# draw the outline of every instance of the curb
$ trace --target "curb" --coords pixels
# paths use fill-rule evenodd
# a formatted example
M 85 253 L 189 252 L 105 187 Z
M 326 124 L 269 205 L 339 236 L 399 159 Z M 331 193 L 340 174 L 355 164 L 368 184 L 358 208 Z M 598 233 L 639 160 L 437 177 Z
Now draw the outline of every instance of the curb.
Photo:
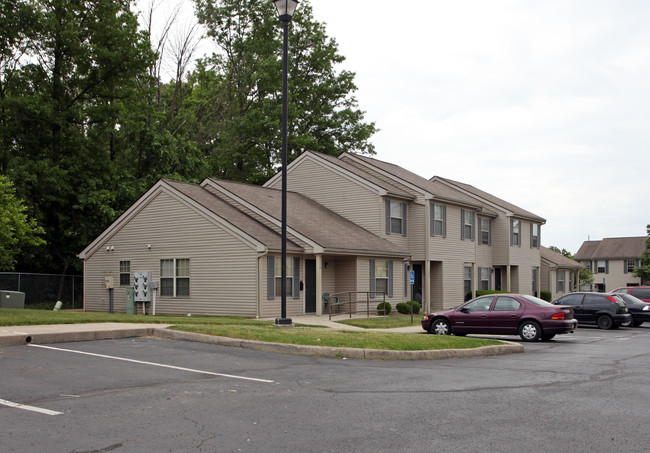
M 155 329 L 153 336 L 166 339 L 170 339 L 249 349 L 266 352 L 329 358 L 342 358 L 376 360 L 434 360 L 483 357 L 525 352 L 523 345 L 515 343 L 509 343 L 502 345 L 494 345 L 468 349 L 404 351 L 328 347 L 259 342 L 260 341 L 238 339 L 165 329 Z
M 177 340 L 248 349 L 265 352 L 328 358 L 371 360 L 435 360 L 484 357 L 524 352 L 524 347 L 520 344 L 507 342 L 503 345 L 495 345 L 469 349 L 403 351 L 330 347 L 272 343 L 216 336 L 173 330 L 162 327 L 134 327 L 105 330 L 84 330 L 69 332 L 32 333 L 15 331 L 11 334 L 0 335 L 0 346 L 16 346 L 30 344 L 47 344 L 69 342 L 117 339 L 136 337 L 152 337 Z

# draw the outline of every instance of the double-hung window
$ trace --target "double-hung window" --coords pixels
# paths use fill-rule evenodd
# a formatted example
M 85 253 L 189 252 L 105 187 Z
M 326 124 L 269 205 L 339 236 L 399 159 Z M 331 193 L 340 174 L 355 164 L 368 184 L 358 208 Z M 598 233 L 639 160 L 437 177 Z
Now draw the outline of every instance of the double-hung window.
M 276 297 L 281 297 L 282 293 L 282 262 L 281 257 L 270 255 L 267 258 L 267 299 L 273 299 Z M 300 257 L 287 257 L 286 280 L 286 295 L 295 299 L 300 299 Z
M 539 224 L 531 223 L 531 236 L 530 247 L 533 248 L 539 248 L 540 246 L 540 226 Z
M 487 218 L 480 217 L 479 219 L 480 235 L 479 240 L 479 244 L 491 245 L 491 219 Z
M 490 290 L 490 268 L 486 267 L 480 267 L 479 270 L 479 289 L 482 290 Z
M 598 260 L 597 262 L 596 269 L 596 273 L 601 274 L 607 274 L 608 272 L 608 261 L 606 260 Z
M 511 246 L 521 246 L 521 221 L 517 220 L 511 219 L 511 227 L 510 231 L 511 235 L 511 240 L 510 242 Z
M 393 262 L 389 260 L 370 260 L 370 297 L 381 297 L 382 293 L 387 297 L 393 297 Z
M 386 234 L 397 234 L 406 235 L 406 222 L 407 214 L 406 203 L 398 202 L 390 200 L 386 200 Z
M 435 236 L 446 237 L 446 206 L 440 204 L 432 203 L 431 208 L 431 236 Z
M 464 295 L 467 295 L 472 292 L 472 266 L 465 265 L 467 266 L 464 266 L 463 274 L 464 288 Z
M 288 257 L 286 268 L 286 297 L 293 297 L 293 260 Z M 281 267 L 282 259 L 275 259 L 275 297 L 281 297 L 282 293 L 282 272 Z
M 469 239 L 473 241 L 475 232 L 475 212 L 470 210 L 461 209 L 461 240 Z
M 190 295 L 190 259 L 185 258 L 181 259 L 161 259 L 160 282 L 160 292 L 161 296 L 168 296 L 177 297 Z
M 120 261 L 119 265 L 120 275 L 120 286 L 130 286 L 131 284 L 130 265 L 130 261 Z
M 635 260 L 625 260 L 624 273 L 633 273 L 635 268 L 636 266 L 637 268 L 637 261 Z

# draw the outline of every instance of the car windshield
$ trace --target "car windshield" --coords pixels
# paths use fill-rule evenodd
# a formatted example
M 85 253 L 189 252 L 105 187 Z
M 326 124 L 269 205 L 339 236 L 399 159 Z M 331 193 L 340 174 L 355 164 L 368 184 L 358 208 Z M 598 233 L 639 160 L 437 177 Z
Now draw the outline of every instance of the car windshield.
M 554 305 L 548 302 L 536 297 L 528 295 L 522 295 L 521 297 L 526 300 L 536 305 L 541 306 L 554 306 Z

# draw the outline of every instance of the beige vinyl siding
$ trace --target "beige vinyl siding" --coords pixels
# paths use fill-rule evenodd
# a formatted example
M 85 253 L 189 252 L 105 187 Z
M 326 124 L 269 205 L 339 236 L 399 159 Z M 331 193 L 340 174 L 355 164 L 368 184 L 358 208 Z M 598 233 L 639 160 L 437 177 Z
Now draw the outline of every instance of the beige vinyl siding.
M 401 260 L 390 259 L 383 257 L 377 257 L 371 258 L 361 257 L 357 259 L 357 276 L 356 283 L 358 291 L 365 292 L 370 292 L 370 260 L 373 259 L 377 261 L 393 261 L 393 297 L 386 296 L 386 301 L 390 303 L 394 310 L 395 305 L 406 300 L 404 294 L 404 262 Z M 380 295 L 370 299 L 370 305 L 371 311 L 382 300 Z M 359 300 L 365 302 L 365 294 L 359 294 Z
M 281 296 L 276 296 L 272 299 L 268 299 L 268 256 L 274 256 L 276 260 L 281 260 L 281 254 L 271 254 L 261 257 L 260 262 L 261 273 L 260 274 L 261 317 L 280 317 L 282 313 L 281 300 Z M 301 291 L 298 298 L 294 298 L 293 294 L 287 295 L 286 302 L 286 313 L 288 317 L 300 315 L 304 314 L 304 291 Z M 300 258 L 300 278 L 304 283 L 304 259 Z M 287 260 L 293 260 L 296 255 L 287 254 Z
M 526 294 L 532 294 L 532 267 L 540 267 L 541 261 L 540 249 L 530 247 L 530 222 L 521 221 L 521 246 L 510 246 L 510 264 L 517 267 L 516 276 L 511 270 L 511 291 L 516 292 L 520 292 Z
M 320 165 L 310 159 L 305 159 L 293 167 L 288 175 L 287 184 L 289 190 L 300 193 L 316 201 L 322 205 L 373 233 L 382 237 L 385 232 L 384 227 L 382 200 L 377 191 L 353 178 L 334 171 L 325 165 Z M 273 187 L 280 188 L 282 180 L 278 178 Z
M 494 265 L 508 265 L 510 254 L 510 229 L 509 218 L 500 214 L 498 217 L 492 220 L 492 257 Z
M 428 236 L 428 223 L 426 217 L 426 210 L 424 205 L 413 203 L 408 203 L 407 211 L 408 213 L 407 225 L 408 241 L 408 250 L 412 252 L 412 261 L 421 261 L 425 260 L 425 242 Z
M 597 284 L 602 284 L 604 278 L 605 284 L 605 291 L 611 291 L 620 287 L 624 287 L 633 284 L 640 285 L 641 279 L 639 278 L 635 278 L 632 273 L 624 273 L 624 260 L 620 259 L 608 259 L 610 260 L 601 259 L 595 261 L 608 261 L 608 273 L 598 273 L 594 272 L 593 277 L 594 277 L 594 281 L 592 285 Z
M 231 232 L 215 224 L 192 208 L 162 191 L 134 217 L 98 248 L 85 262 L 85 310 L 90 311 L 108 311 L 108 291 L 103 288 L 104 275 L 112 275 L 116 284 L 114 295 L 114 308 L 116 312 L 126 312 L 126 288 L 119 286 L 119 261 L 130 260 L 131 272 L 151 271 L 154 281 L 160 281 L 160 259 L 190 258 L 190 297 L 157 296 L 156 314 L 188 314 L 255 316 L 257 307 L 257 253 L 251 245 L 243 241 Z M 113 251 L 106 251 L 106 245 L 113 246 Z M 152 307 L 148 304 L 149 313 Z

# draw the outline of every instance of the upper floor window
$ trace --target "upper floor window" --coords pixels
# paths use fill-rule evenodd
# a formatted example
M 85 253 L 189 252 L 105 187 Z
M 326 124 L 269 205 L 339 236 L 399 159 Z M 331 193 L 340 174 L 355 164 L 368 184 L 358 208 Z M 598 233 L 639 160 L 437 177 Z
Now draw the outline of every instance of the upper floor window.
M 190 259 L 161 259 L 160 282 L 160 292 L 161 296 L 171 296 L 175 297 L 182 296 L 190 296 Z
M 386 234 L 399 234 L 406 235 L 406 220 L 407 214 L 406 207 L 406 203 L 389 200 L 386 200 Z
M 446 237 L 446 207 L 447 206 L 433 203 L 431 215 L 432 215 L 431 226 L 431 236 L 437 236 Z
M 511 230 L 510 228 L 511 235 L 511 239 L 510 244 L 513 246 L 521 246 L 521 221 L 512 219 L 511 222 Z
M 491 245 L 491 219 L 487 218 L 479 218 L 480 235 L 479 240 L 479 244 L 484 244 Z
M 120 261 L 119 265 L 120 277 L 120 285 L 123 286 L 130 286 L 131 284 L 130 267 L 130 261 Z
M 636 260 L 625 260 L 624 267 L 624 273 L 633 273 L 635 268 L 636 266 L 637 268 Z
M 539 248 L 540 246 L 540 226 L 539 224 L 531 223 L 531 248 Z
M 602 273 L 607 274 L 608 272 L 608 261 L 606 260 L 598 260 L 596 264 L 596 273 Z
M 461 239 L 463 240 L 465 239 L 474 240 L 475 232 L 475 211 L 461 209 Z

